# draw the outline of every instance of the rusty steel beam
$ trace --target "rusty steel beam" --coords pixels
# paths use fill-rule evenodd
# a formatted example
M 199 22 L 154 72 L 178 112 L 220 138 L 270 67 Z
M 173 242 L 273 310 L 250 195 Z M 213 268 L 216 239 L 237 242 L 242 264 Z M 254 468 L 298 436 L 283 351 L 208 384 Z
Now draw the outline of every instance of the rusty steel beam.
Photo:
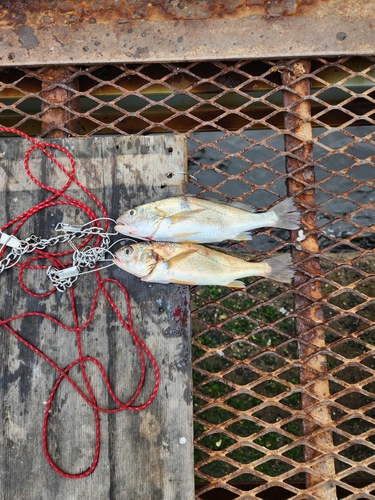
M 80 128 L 79 120 L 75 116 L 74 111 L 79 112 L 79 99 L 75 98 L 71 99 L 74 90 L 78 90 L 78 83 L 75 81 L 70 81 L 74 71 L 68 67 L 53 67 L 43 70 L 42 90 L 41 95 L 43 99 L 41 107 L 42 111 L 42 136 L 52 138 L 60 138 L 67 137 L 70 131 L 79 134 Z M 72 87 L 72 92 L 68 89 Z
M 284 105 L 287 111 L 285 115 L 285 150 L 291 154 L 286 157 L 286 170 L 290 177 L 287 182 L 287 191 L 289 196 L 293 196 L 302 209 L 302 225 L 305 239 L 300 238 L 297 230 L 292 232 L 292 239 L 295 243 L 292 252 L 293 262 L 299 270 L 294 279 L 294 285 L 297 290 L 294 296 L 294 306 L 296 314 L 296 332 L 299 338 L 299 353 L 302 363 L 300 374 L 300 383 L 302 387 L 302 408 L 306 416 L 304 420 L 304 432 L 306 440 L 312 447 L 305 447 L 305 460 L 312 473 L 307 474 L 307 488 L 315 488 L 314 495 L 318 500 L 336 500 L 336 487 L 331 481 L 335 476 L 334 460 L 330 456 L 333 447 L 331 431 L 326 427 L 333 427 L 328 403 L 330 398 L 328 381 L 325 375 L 327 371 L 326 356 L 320 352 L 325 346 L 323 322 L 323 310 L 320 302 L 322 298 L 319 281 L 314 278 L 320 275 L 319 259 L 315 256 L 319 251 L 316 229 L 316 202 L 314 186 L 314 176 L 311 116 L 310 104 L 307 98 L 310 94 L 310 80 L 302 77 L 310 73 L 310 61 L 300 60 L 282 69 L 282 83 L 287 87 L 283 92 Z M 322 454 L 321 460 L 316 459 Z
M 193 2 L 185 0 L 105 0 L 98 2 L 60 0 L 56 2 L 45 0 L 4 0 L 0 16 L 0 66 L 13 66 L 51 64 L 79 64 L 152 62 L 216 60 L 251 58 L 328 56 L 347 55 L 373 55 L 375 43 L 375 32 L 372 28 L 375 6 L 375 0 L 360 2 L 356 0 L 264 0 L 220 0 L 216 1 L 200 0 Z

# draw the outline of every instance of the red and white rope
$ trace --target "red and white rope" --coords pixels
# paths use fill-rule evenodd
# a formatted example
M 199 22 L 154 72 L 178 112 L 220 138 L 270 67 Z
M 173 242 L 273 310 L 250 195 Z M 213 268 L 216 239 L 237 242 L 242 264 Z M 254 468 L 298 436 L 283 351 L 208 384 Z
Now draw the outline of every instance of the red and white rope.
M 129 296 L 124 286 L 116 280 L 111 278 L 102 279 L 97 269 L 94 274 L 97 282 L 88 317 L 81 325 L 77 313 L 74 287 L 69 289 L 69 294 L 73 327 L 60 321 L 51 315 L 36 311 L 28 311 L 20 312 L 8 318 L 0 318 L 0 326 L 6 329 L 9 333 L 39 356 L 47 363 L 54 368 L 58 375 L 45 406 L 42 430 L 42 448 L 48 462 L 55 471 L 64 477 L 74 479 L 85 477 L 93 472 L 98 462 L 100 443 L 100 428 L 99 413 L 116 413 L 124 410 L 139 411 L 147 407 L 155 398 L 159 384 L 159 371 L 155 360 L 141 339 L 134 333 Z M 100 227 L 97 214 L 84 203 L 66 194 L 66 190 L 73 183 L 93 201 L 100 213 L 99 217 L 104 218 L 104 230 L 108 228 L 107 213 L 103 206 L 95 196 L 76 179 L 74 159 L 67 150 L 58 145 L 45 142 L 39 142 L 20 131 L 5 127 L 0 127 L 0 132 L 17 134 L 33 144 L 26 152 L 24 158 L 24 168 L 30 179 L 42 189 L 52 193 L 48 198 L 27 210 L 2 226 L 1 230 L 11 229 L 11 234 L 15 235 L 28 219 L 42 210 L 49 209 L 59 205 L 69 205 L 83 211 L 96 226 Z M 137 387 L 132 396 L 125 402 L 120 401 L 115 395 L 102 364 L 96 358 L 82 354 L 81 332 L 91 323 L 100 293 L 102 293 L 124 329 L 129 333 L 138 353 L 141 372 Z M 50 409 L 59 385 L 65 380 L 93 410 L 95 422 L 95 449 L 91 465 L 82 472 L 73 474 L 62 470 L 51 458 L 48 448 L 48 421 Z M 44 318 L 65 330 L 75 333 L 78 357 L 63 369 L 58 364 L 29 342 L 11 327 L 15 320 L 31 316 Z M 37 265 L 36 261 L 47 261 L 60 270 L 70 264 L 60 259 L 74 251 L 70 250 L 55 252 L 38 250 L 24 262 L 17 263 L 19 284 L 26 293 L 36 298 L 45 298 L 55 292 L 55 287 L 44 293 L 38 293 L 27 288 L 23 276 L 25 269 L 45 269 L 49 266 L 43 264 Z M 67 179 L 63 187 L 58 189 L 46 185 L 34 177 L 30 170 L 29 164 L 30 156 L 37 149 L 45 155 L 66 175 Z M 92 363 L 98 368 L 115 408 L 105 408 L 98 406 L 86 371 L 86 365 Z M 146 357 L 151 364 L 154 374 L 154 383 L 150 396 L 143 404 L 134 404 L 145 382 L 146 370 Z M 108 283 L 116 287 L 124 299 L 126 306 L 125 314 L 121 313 L 106 287 Z M 70 370 L 78 364 L 87 394 L 81 390 L 69 375 Z M 48 151 L 51 149 L 58 150 L 68 157 L 70 165 L 69 171 Z M 93 247 L 99 245 L 100 238 L 90 235 L 79 247 L 85 246 L 90 240 L 94 239 Z M 7 249 L 3 248 L 0 252 L 0 257 Z

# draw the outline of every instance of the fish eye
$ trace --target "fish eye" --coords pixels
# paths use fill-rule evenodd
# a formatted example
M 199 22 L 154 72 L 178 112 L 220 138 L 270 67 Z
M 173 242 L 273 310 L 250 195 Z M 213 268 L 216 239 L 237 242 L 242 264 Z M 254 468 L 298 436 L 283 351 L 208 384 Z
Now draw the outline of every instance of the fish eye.
M 132 216 L 136 214 L 136 210 L 132 209 L 131 210 L 130 209 L 128 213 L 131 217 Z
M 130 255 L 133 251 L 133 248 L 131 246 L 127 246 L 129 247 L 126 247 L 124 251 L 126 255 Z

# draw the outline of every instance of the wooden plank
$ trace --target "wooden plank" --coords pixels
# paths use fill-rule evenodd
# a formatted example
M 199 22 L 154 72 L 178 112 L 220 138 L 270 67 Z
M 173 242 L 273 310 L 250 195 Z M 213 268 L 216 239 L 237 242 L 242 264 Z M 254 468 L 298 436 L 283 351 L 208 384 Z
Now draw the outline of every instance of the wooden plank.
M 65 499 L 188 500 L 194 498 L 191 384 L 191 362 L 189 328 L 188 287 L 144 283 L 114 266 L 101 272 L 103 277 L 110 276 L 120 280 L 129 291 L 135 331 L 146 344 L 156 359 L 160 372 L 160 386 L 157 396 L 150 406 L 139 412 L 125 411 L 118 414 L 100 414 L 101 430 L 101 446 L 98 466 L 90 476 L 77 480 L 66 479 L 54 472 L 43 456 L 41 444 L 42 419 L 44 406 L 57 375 L 53 368 L 19 342 L 2 327 L 0 331 L 1 364 L 0 369 L 0 444 L 1 464 L 0 499 Z M 129 207 L 183 192 L 186 178 L 180 173 L 186 171 L 186 145 L 184 137 L 170 136 L 120 137 L 71 138 L 53 141 L 67 148 L 75 158 L 78 178 L 105 206 L 110 216 L 115 218 Z M 138 358 L 132 341 L 100 292 L 93 321 L 82 334 L 83 353 L 97 358 L 104 365 L 117 396 L 124 402 L 134 392 L 140 372 Z M 49 449 L 58 466 L 70 473 L 79 473 L 91 464 L 94 444 L 94 420 L 92 411 L 67 382 L 63 382 L 57 392 L 56 401 L 51 408 L 49 431 Z M 23 156 L 29 145 L 24 139 L 0 139 L 0 188 L 1 192 L 0 225 L 49 195 L 28 179 L 22 167 Z M 7 318 L 25 311 L 41 311 L 52 315 L 69 325 L 73 325 L 68 293 L 55 292 L 47 298 L 37 299 L 28 295 L 19 287 L 17 270 L 13 268 L 1 274 L 0 317 Z M 25 318 L 12 322 L 12 327 L 64 368 L 77 357 L 74 333 L 68 332 L 45 319 Z M 78 223 L 88 221 L 74 207 L 60 205 L 35 215 L 20 231 L 19 237 L 24 238 L 32 233 L 45 237 L 56 235 L 53 228 L 57 222 Z M 63 174 L 36 150 L 31 156 L 31 169 L 34 175 L 48 185 L 61 186 L 64 182 Z M 87 318 L 95 287 L 95 276 L 90 274 L 79 278 L 75 286 L 77 309 L 80 323 Z M 110 399 L 97 369 L 86 365 L 97 403 L 107 407 L 111 405 Z M 36 291 L 48 290 L 50 286 L 43 270 L 28 270 L 25 274 L 25 284 Z M 140 403 L 148 398 L 154 382 L 151 366 L 148 362 L 145 387 L 135 402 Z M 108 289 L 124 315 L 126 305 L 117 288 L 111 285 Z M 70 187 L 67 193 L 86 202 L 88 198 L 76 189 Z M 78 369 L 72 369 L 71 375 L 81 388 L 83 384 Z M 60 153 L 53 153 L 59 159 L 63 158 Z

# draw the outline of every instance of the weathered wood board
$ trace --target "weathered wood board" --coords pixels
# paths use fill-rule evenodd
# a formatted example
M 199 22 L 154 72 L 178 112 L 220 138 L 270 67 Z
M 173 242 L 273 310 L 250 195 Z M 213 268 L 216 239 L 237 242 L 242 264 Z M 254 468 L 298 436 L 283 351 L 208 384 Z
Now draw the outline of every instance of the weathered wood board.
M 100 272 L 102 276 L 111 276 L 121 281 L 129 291 L 135 331 L 146 344 L 156 359 L 160 372 L 160 386 L 157 396 L 150 406 L 140 412 L 126 411 L 110 415 L 101 412 L 101 445 L 98 467 L 89 477 L 76 480 L 66 479 L 57 474 L 44 459 L 41 443 L 42 420 L 44 406 L 57 375 L 53 368 L 0 327 L 0 443 L 1 465 L 0 498 L 5 500 L 16 499 L 38 500 L 42 499 L 185 500 L 193 499 L 193 457 L 190 342 L 189 335 L 189 287 L 144 283 L 114 266 Z M 72 138 L 55 141 L 70 151 L 75 158 L 78 178 L 104 205 L 110 217 L 116 218 L 127 208 L 183 192 L 186 181 L 186 145 L 184 137 L 168 136 L 136 137 L 108 137 Z M 71 473 L 79 473 L 90 465 L 94 449 L 94 420 L 92 411 L 67 382 L 62 382 L 52 407 L 49 428 L 49 447 L 52 457 L 61 468 Z M 136 350 L 128 333 L 123 328 L 100 293 L 93 321 L 82 334 L 83 353 L 97 358 L 104 365 L 118 398 L 125 402 L 135 390 L 140 371 Z M 0 226 L 49 195 L 30 180 L 23 171 L 23 156 L 29 145 L 24 139 L 4 138 L 0 140 Z M 17 272 L 14 268 L 1 273 L 0 318 L 7 318 L 25 311 L 43 311 L 72 326 L 72 316 L 67 292 L 55 292 L 47 298 L 37 299 L 28 295 L 19 287 Z M 26 318 L 12 322 L 11 327 L 63 367 L 78 357 L 74 333 L 68 332 L 44 319 Z M 78 223 L 88 221 L 74 207 L 59 205 L 37 214 L 20 231 L 19 237 L 24 238 L 33 233 L 46 238 L 56 235 L 53 229 L 57 222 Z M 37 150 L 31 157 L 31 170 L 37 178 L 54 187 L 60 186 L 65 182 L 64 175 Z M 87 318 L 95 287 L 95 276 L 88 274 L 79 278 L 75 285 L 79 322 Z M 97 402 L 106 408 L 112 404 L 98 370 L 88 364 L 87 369 Z M 44 270 L 28 270 L 25 274 L 25 283 L 38 293 L 51 287 Z M 154 382 L 151 364 L 147 363 L 146 385 L 135 403 L 140 403 L 148 398 Z M 110 292 L 121 311 L 125 313 L 125 305 L 116 288 L 108 287 Z M 94 205 L 73 186 L 67 193 Z M 79 370 L 73 369 L 70 376 L 83 388 Z M 55 151 L 54 156 L 61 160 L 63 156 Z

